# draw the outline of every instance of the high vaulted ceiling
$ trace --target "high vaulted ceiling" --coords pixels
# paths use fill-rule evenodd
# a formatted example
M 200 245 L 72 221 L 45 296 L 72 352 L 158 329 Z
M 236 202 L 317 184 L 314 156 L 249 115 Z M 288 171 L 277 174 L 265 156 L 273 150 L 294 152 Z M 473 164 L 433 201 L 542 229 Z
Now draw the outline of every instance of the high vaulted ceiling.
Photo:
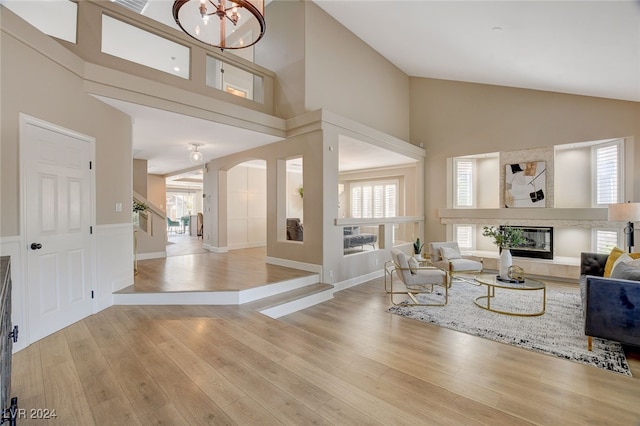
M 501 1 L 470 0 L 466 1 L 394 0 L 311 0 L 409 76 L 464 81 L 608 98 L 640 102 L 640 0 Z M 206 160 L 248 148 L 232 142 L 234 130 L 242 132 L 242 140 L 257 145 L 273 142 L 273 138 L 173 114 L 171 127 L 154 125 L 166 121 L 166 113 L 113 101 L 113 105 L 134 117 L 134 156 L 150 160 L 151 173 L 166 174 L 190 167 L 185 152 L 188 142 L 209 141 L 212 135 L 225 134 L 225 140 L 216 141 L 227 148 L 220 150 L 213 146 L 202 147 Z M 144 14 L 161 22 L 173 25 L 170 11 L 174 0 L 148 0 Z M 24 0 L 0 0 L 4 4 L 24 4 Z M 348 159 L 340 157 L 346 168 Z M 180 129 L 191 128 L 189 135 Z M 267 12 L 267 36 L 270 31 Z
M 407 74 L 413 76 L 482 83 L 640 102 L 640 1 L 619 1 L 615 0 L 593 1 L 578 0 L 562 1 L 486 1 L 482 0 L 460 1 L 438 1 L 312 0 L 361 39 Z
M 312 0 L 320 7 L 409 76 L 434 78 L 490 84 L 633 101 L 640 102 L 640 1 L 527 1 L 517 0 L 505 1 L 355 0 Z M 166 0 L 150 0 L 148 8 L 157 16 L 173 2 Z M 342 167 L 349 169 L 348 151 L 341 152 Z

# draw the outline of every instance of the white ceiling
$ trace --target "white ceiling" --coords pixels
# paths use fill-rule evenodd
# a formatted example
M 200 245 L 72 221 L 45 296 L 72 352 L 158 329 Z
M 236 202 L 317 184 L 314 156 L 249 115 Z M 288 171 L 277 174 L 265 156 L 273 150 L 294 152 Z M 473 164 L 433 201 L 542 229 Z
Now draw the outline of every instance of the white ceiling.
M 640 1 L 621 1 L 615 0 L 593 1 L 576 0 L 564 1 L 525 1 L 521 0 L 499 1 L 430 1 L 312 0 L 360 38 L 410 76 L 427 77 L 534 89 L 634 101 L 640 101 Z
M 491 84 L 634 101 L 640 102 L 640 1 L 582 1 L 516 1 L 344 0 L 312 0 L 322 8 L 409 76 L 426 77 Z M 192 142 L 205 144 L 200 148 L 207 160 L 276 141 L 274 137 L 158 110 L 105 99 L 110 104 L 134 117 L 134 157 L 149 160 L 149 173 L 168 174 L 193 167 L 187 159 L 187 146 Z M 363 160 L 363 153 L 375 159 L 377 153 L 370 145 L 366 150 L 351 140 L 340 149 L 341 169 L 350 170 L 360 167 L 350 160 Z M 172 2 L 167 0 L 150 0 L 146 14 L 166 23 Z M 389 155 L 382 155 L 390 162 L 404 161 Z

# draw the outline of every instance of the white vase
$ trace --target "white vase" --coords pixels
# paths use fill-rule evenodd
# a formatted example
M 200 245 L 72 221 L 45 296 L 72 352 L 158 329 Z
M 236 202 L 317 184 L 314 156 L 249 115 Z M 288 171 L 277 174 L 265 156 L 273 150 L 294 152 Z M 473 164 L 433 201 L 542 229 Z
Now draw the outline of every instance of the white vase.
M 509 249 L 502 249 L 499 262 L 499 277 L 503 279 L 509 279 L 508 272 L 509 269 L 512 265 L 512 257 L 511 253 Z

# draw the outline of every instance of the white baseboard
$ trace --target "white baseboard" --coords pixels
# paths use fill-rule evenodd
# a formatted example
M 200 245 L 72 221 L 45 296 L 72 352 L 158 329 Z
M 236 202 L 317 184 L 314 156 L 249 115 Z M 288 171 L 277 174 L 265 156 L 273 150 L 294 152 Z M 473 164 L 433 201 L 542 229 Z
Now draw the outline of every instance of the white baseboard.
M 211 252 L 216 253 L 226 253 L 229 251 L 228 247 L 215 247 L 208 244 L 203 244 L 203 248 Z
M 137 259 L 140 260 L 145 260 L 161 258 L 165 258 L 166 256 L 166 251 L 161 252 L 141 253 L 137 253 Z
M 291 268 L 317 273 L 322 275 L 322 266 L 320 265 L 301 262 L 285 259 L 271 257 L 267 256 L 266 259 L 266 263 Z
M 366 282 L 383 276 L 384 272 L 383 270 L 378 270 L 380 271 L 375 271 L 367 274 L 356 277 L 334 284 L 335 291 L 341 291 L 346 289 Z

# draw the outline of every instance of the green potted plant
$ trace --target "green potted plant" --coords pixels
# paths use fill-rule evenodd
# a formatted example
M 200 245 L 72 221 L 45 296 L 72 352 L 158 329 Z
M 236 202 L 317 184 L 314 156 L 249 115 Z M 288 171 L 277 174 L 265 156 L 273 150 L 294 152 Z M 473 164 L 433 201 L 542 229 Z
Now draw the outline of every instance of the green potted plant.
M 484 226 L 482 234 L 483 236 L 492 238 L 494 244 L 500 249 L 499 270 L 499 278 L 505 280 L 509 280 L 508 273 L 509 267 L 512 266 L 512 258 L 510 248 L 518 246 L 524 243 L 526 240 L 521 229 L 508 226 L 497 227 L 491 226 L 490 227 Z
M 421 259 L 422 257 L 421 253 L 424 246 L 424 244 L 421 244 L 421 243 L 419 236 L 413 244 L 413 250 L 416 258 Z
M 143 212 L 148 210 L 148 206 L 146 203 L 138 201 L 139 200 L 133 199 L 133 212 L 136 213 Z

